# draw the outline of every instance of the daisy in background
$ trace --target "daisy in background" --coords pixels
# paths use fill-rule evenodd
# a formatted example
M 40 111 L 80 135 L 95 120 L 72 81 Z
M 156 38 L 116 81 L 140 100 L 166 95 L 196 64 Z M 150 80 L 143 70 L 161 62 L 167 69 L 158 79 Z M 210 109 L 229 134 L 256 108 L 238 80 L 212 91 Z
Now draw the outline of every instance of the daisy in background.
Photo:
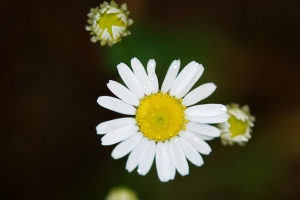
M 120 42 L 123 38 L 131 33 L 126 28 L 133 23 L 133 20 L 128 18 L 129 13 L 130 13 L 127 9 L 127 5 L 123 3 L 120 7 L 112 0 L 109 5 L 106 1 L 97 8 L 91 8 L 90 12 L 87 16 L 90 18 L 87 21 L 89 25 L 86 26 L 86 30 L 89 31 L 92 36 L 90 41 L 94 42 L 100 41 L 100 43 L 103 47 L 106 44 L 110 46 L 114 45 L 115 43 Z
M 131 116 L 100 123 L 96 128 L 98 134 L 106 134 L 101 140 L 103 145 L 111 145 L 119 143 L 113 150 L 112 155 L 113 159 L 119 159 L 129 154 L 126 165 L 126 169 L 130 172 L 137 168 L 137 172 L 141 175 L 146 175 L 150 169 L 155 158 L 156 167 L 159 179 L 164 182 L 174 179 L 176 170 L 183 176 L 187 175 L 189 171 L 187 159 L 196 166 L 202 166 L 203 160 L 199 153 L 207 155 L 211 152 L 211 148 L 205 141 L 220 136 L 220 129 L 208 124 L 227 122 L 226 106 L 219 104 L 208 104 L 192 106 L 211 95 L 217 87 L 212 83 L 207 83 L 200 86 L 189 92 L 190 90 L 200 77 L 204 70 L 203 66 L 194 61 L 191 62 L 178 74 L 180 66 L 180 60 L 173 61 L 169 68 L 160 90 L 157 77 L 155 71 L 156 64 L 153 59 L 149 60 L 146 72 L 142 64 L 137 58 L 132 58 L 131 63 L 133 71 L 124 63 L 120 63 L 117 67 L 120 75 L 127 87 L 127 88 L 119 83 L 111 80 L 107 85 L 111 92 L 119 98 L 106 96 L 102 96 L 97 99 L 99 105 L 116 112 Z
M 255 117 L 250 114 L 249 106 L 245 105 L 242 108 L 237 104 L 232 103 L 231 105 L 227 105 L 227 106 L 229 117 L 228 121 L 224 123 L 218 124 L 218 126 L 222 132 L 220 137 L 221 139 L 222 144 L 227 145 L 232 145 L 236 143 L 242 146 L 246 144 L 251 137 L 250 133 L 252 132 L 252 127 L 254 126 L 253 122 L 255 121 Z

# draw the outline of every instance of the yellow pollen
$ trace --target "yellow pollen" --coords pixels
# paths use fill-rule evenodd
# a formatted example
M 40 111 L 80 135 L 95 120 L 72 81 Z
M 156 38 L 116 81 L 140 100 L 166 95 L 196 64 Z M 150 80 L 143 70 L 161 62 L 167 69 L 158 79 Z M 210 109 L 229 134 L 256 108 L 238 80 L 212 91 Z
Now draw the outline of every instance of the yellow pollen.
M 248 122 L 247 121 L 243 121 L 238 119 L 232 115 L 231 115 L 229 119 L 228 120 L 229 125 L 230 123 L 230 127 L 229 129 L 232 134 L 231 137 L 233 138 L 239 135 L 245 134 L 248 126 Z
M 170 95 L 159 92 L 155 94 L 145 97 L 141 100 L 140 105 L 137 110 L 136 117 L 140 130 L 144 135 L 146 137 L 151 140 L 158 141 L 163 141 L 168 140 L 177 135 L 181 130 L 185 130 L 185 125 L 187 121 L 184 114 L 185 106 L 182 105 L 180 100 L 170 96 Z
M 103 32 L 106 28 L 108 32 L 112 37 L 112 26 L 122 27 L 126 27 L 127 25 L 118 17 L 116 13 L 112 13 L 106 14 L 108 13 L 102 13 L 104 14 L 100 16 L 102 17 L 97 21 L 97 23 L 102 30 Z

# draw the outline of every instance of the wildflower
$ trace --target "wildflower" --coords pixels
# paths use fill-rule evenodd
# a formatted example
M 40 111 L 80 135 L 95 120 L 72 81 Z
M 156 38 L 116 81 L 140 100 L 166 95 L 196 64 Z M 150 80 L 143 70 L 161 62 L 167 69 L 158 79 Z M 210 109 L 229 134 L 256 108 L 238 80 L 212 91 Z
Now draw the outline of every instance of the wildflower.
M 251 137 L 250 133 L 252 132 L 251 126 L 252 127 L 254 126 L 253 122 L 255 121 L 255 117 L 250 114 L 249 106 L 245 105 L 241 108 L 238 104 L 234 104 L 232 103 L 231 105 L 227 105 L 227 111 L 229 115 L 229 118 L 227 122 L 218 124 L 218 126 L 222 132 L 220 138 L 221 138 L 221 142 L 225 145 L 232 145 L 236 143 L 240 145 L 245 145 L 245 144 Z
M 103 96 L 99 97 L 97 101 L 99 105 L 116 112 L 132 116 L 100 123 L 96 128 L 98 134 L 106 134 L 101 140 L 103 145 L 111 145 L 120 142 L 115 148 L 112 153 L 113 159 L 118 159 L 130 153 L 127 161 L 126 168 L 129 172 L 133 171 L 137 166 L 137 172 L 141 175 L 146 175 L 150 169 L 155 157 L 157 171 L 159 179 L 164 182 L 174 179 L 176 169 L 183 177 L 189 173 L 189 168 L 186 158 L 192 163 L 197 166 L 203 165 L 203 160 L 199 153 L 206 155 L 211 152 L 211 147 L 203 140 L 209 140 L 220 136 L 221 131 L 217 128 L 206 123 L 219 123 L 227 121 L 226 106 L 219 104 L 208 104 L 191 106 L 206 98 L 212 94 L 217 87 L 212 83 L 206 83 L 189 92 L 190 90 L 202 74 L 204 70 L 203 66 L 194 61 L 190 62 L 177 76 L 180 66 L 180 60 L 173 61 L 169 68 L 160 90 L 159 91 L 158 80 L 155 72 L 156 62 L 152 59 L 148 61 L 147 68 L 148 75 L 142 64 L 136 57 L 131 60 L 132 72 L 128 66 L 121 62 L 117 67 L 119 74 L 128 88 L 114 81 L 109 81 L 108 87 L 119 99 L 113 97 Z
M 117 188 L 113 188 L 106 197 L 105 200 L 138 200 L 138 198 L 135 192 L 128 188 L 124 187 L 119 187 Z
M 90 13 L 86 16 L 90 17 L 87 21 L 89 25 L 86 26 L 86 30 L 90 32 L 92 36 L 90 41 L 94 42 L 100 41 L 100 43 L 103 47 L 106 43 L 111 46 L 118 42 L 120 42 L 123 38 L 131 33 L 126 28 L 133 23 L 133 20 L 128 18 L 129 13 L 130 13 L 127 9 L 127 4 L 122 4 L 120 8 L 114 1 L 111 1 L 109 5 L 106 1 L 98 7 L 90 9 Z

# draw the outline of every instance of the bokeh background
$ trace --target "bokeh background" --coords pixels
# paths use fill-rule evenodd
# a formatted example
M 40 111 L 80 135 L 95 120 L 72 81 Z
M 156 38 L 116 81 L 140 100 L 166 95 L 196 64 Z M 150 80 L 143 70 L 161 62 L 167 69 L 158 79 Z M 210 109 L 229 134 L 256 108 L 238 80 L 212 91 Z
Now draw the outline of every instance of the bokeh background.
M 91 43 L 89 34 L 85 29 L 88 10 L 103 2 L 96 0 L 79 1 L 75 0 L 45 1 L 46 0 L 8 1 L 0 1 L 0 47 L 1 133 L 0 146 L 1 152 L 0 199 L 103 199 L 110 189 L 117 186 L 126 186 L 132 188 L 142 200 L 185 199 L 300 199 L 300 94 L 299 90 L 300 2 L 296 0 L 284 1 L 258 0 L 230 0 L 226 1 L 208 0 L 172 1 L 168 0 L 118 0 L 117 3 L 127 3 L 134 24 L 129 28 L 133 35 L 124 38 L 123 42 L 110 48 Z M 209 156 L 203 156 L 205 164 L 200 169 L 190 164 L 190 174 L 184 178 L 177 174 L 175 180 L 167 183 L 160 183 L 154 165 L 147 176 L 139 176 L 136 171 L 129 173 L 125 171 L 126 157 L 119 160 L 113 160 L 110 155 L 114 146 L 102 146 L 100 142 L 101 136 L 96 135 L 95 127 L 98 123 L 122 116 L 97 106 L 96 99 L 101 95 L 112 95 L 105 85 L 109 79 L 120 80 L 115 66 L 121 62 L 129 64 L 133 55 L 139 58 L 144 65 L 153 57 L 156 61 L 160 84 L 171 61 L 179 58 L 183 66 L 193 60 L 203 64 L 206 70 L 197 85 L 213 81 L 218 87 L 215 93 L 203 102 L 227 104 L 233 102 L 249 105 L 253 115 L 257 118 L 253 133 L 253 137 L 245 147 L 223 147 L 219 139 L 209 142 L 213 150 Z

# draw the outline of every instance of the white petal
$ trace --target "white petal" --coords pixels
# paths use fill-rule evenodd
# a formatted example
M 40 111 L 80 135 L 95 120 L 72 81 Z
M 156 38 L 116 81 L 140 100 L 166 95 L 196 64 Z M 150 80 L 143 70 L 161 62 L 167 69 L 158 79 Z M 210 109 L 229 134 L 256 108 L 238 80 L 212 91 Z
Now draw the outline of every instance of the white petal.
M 108 121 L 100 123 L 96 128 L 97 134 L 104 134 L 108 133 L 125 126 L 129 125 L 133 125 L 137 123 L 135 119 L 133 118 L 131 118 L 127 117 L 129 118 L 121 118 Z
M 117 17 L 121 19 L 125 24 L 127 24 L 127 20 L 125 14 L 124 13 L 120 13 L 116 15 L 118 16 Z
M 139 82 L 139 81 L 132 71 L 129 68 L 126 64 L 122 63 L 121 62 L 118 66 L 117 64 L 118 71 L 122 79 L 129 89 L 140 99 L 144 96 L 144 92 L 142 87 Z
M 168 141 L 165 142 L 166 151 L 168 156 L 169 162 L 169 179 L 173 180 L 174 179 L 176 174 L 176 170 L 173 160 L 170 149 L 170 142 Z
M 208 141 L 213 139 L 216 137 L 212 137 L 200 134 L 195 132 L 188 129 L 187 131 L 190 133 L 191 133 L 197 137 L 203 140 Z
M 127 161 L 126 166 L 126 170 L 128 170 L 130 172 L 134 170 L 138 165 L 143 154 L 147 146 L 146 145 L 149 141 L 148 139 L 144 137 L 138 145 L 130 154 Z
M 170 149 L 173 160 L 174 163 L 178 172 L 183 176 L 184 176 L 189 174 L 189 169 L 187 161 L 185 156 L 179 144 L 178 143 L 178 137 L 174 137 L 176 138 L 171 139 L 170 144 Z
M 126 5 L 125 3 L 121 5 L 121 7 L 125 12 L 127 9 L 127 3 Z
M 159 179 L 163 182 L 166 182 L 170 180 L 170 179 L 174 179 L 175 167 L 172 160 L 171 161 L 172 157 L 169 147 L 169 142 L 167 141 L 163 143 L 162 142 L 158 142 L 156 148 L 156 166 Z
M 195 165 L 197 166 L 201 166 L 204 163 L 202 158 L 200 154 L 198 153 L 194 147 L 185 140 L 179 137 L 178 138 L 178 142 L 180 145 L 187 159 Z
M 148 95 L 152 94 L 151 93 L 151 89 L 148 81 L 148 77 L 144 68 L 140 61 L 136 58 L 132 58 L 134 59 L 131 59 L 131 65 L 133 69 L 134 73 L 138 79 L 140 83 L 141 84 L 145 94 Z
M 117 82 L 110 80 L 107 86 L 113 94 L 114 94 L 122 100 L 127 103 L 131 105 L 138 106 L 140 102 L 136 95 L 134 94 L 129 90 L 121 84 Z
M 178 73 L 180 66 L 180 60 L 174 60 L 171 64 L 168 70 L 165 78 L 162 85 L 161 90 L 162 92 L 167 93 L 170 89 Z
M 168 146 L 167 145 L 168 141 L 167 141 L 163 143 L 163 155 L 164 171 L 165 176 L 167 179 L 167 181 L 171 179 L 172 178 L 171 175 L 172 175 L 170 169 L 171 171 L 170 162 L 170 158 L 172 158 L 172 157 L 171 153 L 167 150 Z
M 111 41 L 112 40 L 111 36 L 108 31 L 107 28 L 105 28 L 101 35 L 101 37 L 104 41 L 105 40 Z
M 187 115 L 185 116 L 189 121 L 201 123 L 222 123 L 227 121 L 229 116 L 228 114 L 223 114 L 223 115 L 208 117 L 198 117 Z
M 122 12 L 120 10 L 114 7 L 113 7 L 111 8 L 107 11 L 107 14 L 114 13 Z
M 114 149 L 111 154 L 114 159 L 118 159 L 123 157 L 132 151 L 139 143 L 143 137 L 143 134 L 140 132 L 138 132 L 136 133 L 127 139 L 118 144 Z
M 184 68 L 176 78 L 174 82 L 171 87 L 170 91 L 170 95 L 174 96 L 180 93 L 188 84 L 192 79 L 196 72 L 199 64 L 194 61 L 192 61 L 185 67 Z
M 150 59 L 148 62 L 147 67 L 148 76 L 148 80 L 149 82 L 152 94 L 154 94 L 158 92 L 159 85 L 158 82 L 157 76 L 155 72 L 156 63 L 154 59 Z
M 187 129 L 191 130 L 197 133 L 211 137 L 219 137 L 221 132 L 219 129 L 213 126 L 206 124 L 202 124 L 193 122 L 189 122 L 186 126 L 187 126 Z
M 181 98 L 186 95 L 198 80 L 203 73 L 204 69 L 202 65 L 200 64 L 199 63 L 198 68 L 196 72 L 191 80 L 180 93 L 176 95 L 176 98 Z
M 163 144 L 162 142 L 158 142 L 156 146 L 156 165 L 158 176 L 160 180 L 160 181 L 165 182 L 169 181 L 168 180 L 167 176 L 166 178 L 165 170 L 163 154 L 164 153 L 163 150 L 164 150 L 163 148 Z
M 211 95 L 215 90 L 216 89 L 216 85 L 213 83 L 207 83 L 198 87 L 193 90 L 183 98 L 182 104 L 186 106 L 189 106 L 195 104 Z
M 156 143 L 152 140 L 147 143 L 146 142 L 146 147 L 144 152 L 140 160 L 138 168 L 138 173 L 141 175 L 146 175 L 149 171 L 152 165 L 155 155 Z
M 190 116 L 201 117 L 208 117 L 221 115 L 225 113 L 226 113 L 226 106 L 225 106 L 221 104 L 205 104 L 201 105 L 198 105 L 190 107 L 185 110 L 185 114 Z
M 128 138 L 137 132 L 138 132 L 139 128 L 138 126 L 134 125 L 130 125 L 123 127 L 116 130 L 107 134 L 101 138 L 102 144 L 103 145 L 111 145 L 119 142 L 124 140 Z
M 112 29 L 111 27 L 112 31 L 112 34 L 114 39 L 116 39 L 120 37 L 122 33 L 125 29 L 125 27 L 121 27 L 112 25 Z
M 216 137 L 211 137 L 204 135 L 196 133 L 194 134 L 196 135 L 203 140 L 208 141 L 213 139 Z M 189 131 L 190 131 L 190 130 L 189 129 Z
M 132 106 L 124 102 L 123 101 L 113 97 L 106 96 L 102 96 L 98 98 L 97 101 L 99 105 L 110 110 L 123 114 L 130 115 L 135 115 L 136 111 L 136 109 Z
M 180 136 L 193 146 L 199 153 L 207 155 L 211 152 L 211 149 L 209 145 L 204 141 L 200 138 L 193 134 L 188 132 L 189 131 L 182 131 L 180 134 Z

